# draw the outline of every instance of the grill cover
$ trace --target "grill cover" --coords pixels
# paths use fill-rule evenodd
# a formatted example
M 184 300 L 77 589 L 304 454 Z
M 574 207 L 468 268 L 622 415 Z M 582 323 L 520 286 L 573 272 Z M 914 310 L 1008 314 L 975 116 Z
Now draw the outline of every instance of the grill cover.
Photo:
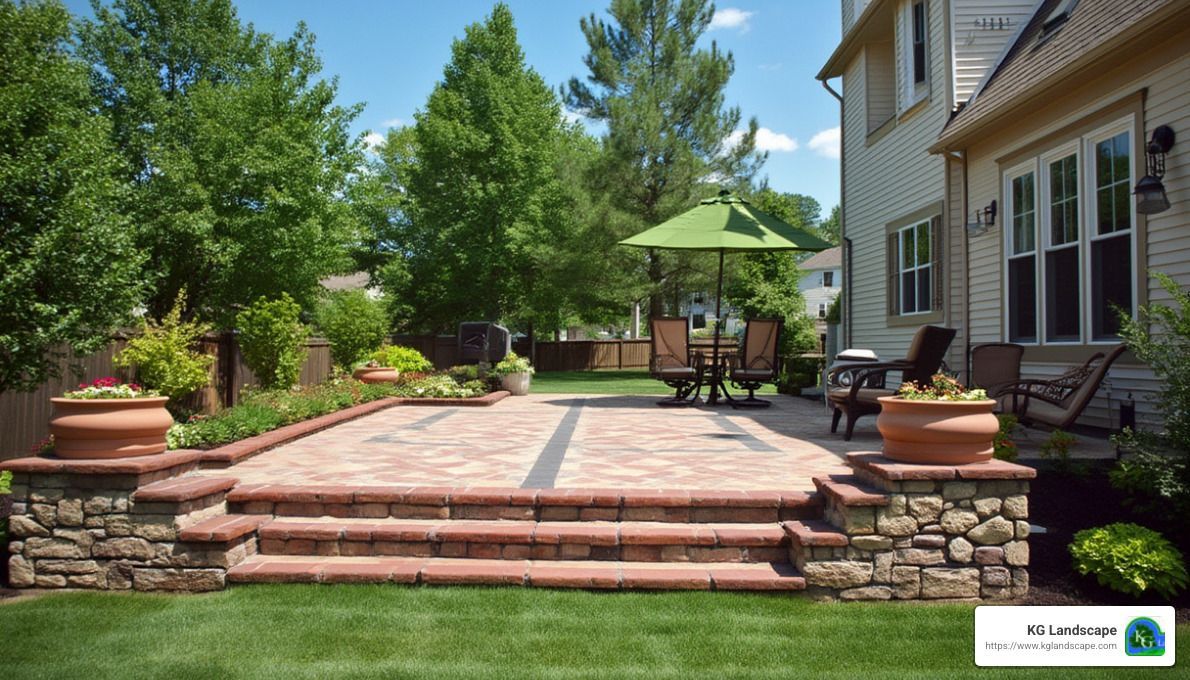
M 511 336 L 507 328 L 491 322 L 464 322 L 459 325 L 458 340 L 458 354 L 460 363 L 471 364 L 483 361 L 494 364 L 503 359 L 511 350 Z

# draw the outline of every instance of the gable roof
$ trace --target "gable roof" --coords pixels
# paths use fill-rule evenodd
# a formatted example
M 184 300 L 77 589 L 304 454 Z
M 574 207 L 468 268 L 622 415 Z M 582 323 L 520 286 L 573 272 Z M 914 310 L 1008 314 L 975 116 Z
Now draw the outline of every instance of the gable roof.
M 1180 0 L 1080 0 L 1072 5 L 1064 21 L 1057 22 L 1047 31 L 1047 23 L 1055 11 L 1071 5 L 1067 0 L 1046 0 L 1040 6 L 983 86 L 947 123 L 931 151 L 936 152 L 951 148 L 959 148 L 975 131 L 1021 107 L 1062 87 L 1072 75 L 1084 69 L 1105 67 L 1108 62 L 1123 62 L 1136 52 L 1134 40 L 1150 40 L 1149 31 L 1161 25 L 1167 28 L 1190 19 L 1190 4 Z
M 799 264 L 799 268 L 803 270 L 818 270 L 835 269 L 841 267 L 841 247 L 837 246 L 819 252 Z

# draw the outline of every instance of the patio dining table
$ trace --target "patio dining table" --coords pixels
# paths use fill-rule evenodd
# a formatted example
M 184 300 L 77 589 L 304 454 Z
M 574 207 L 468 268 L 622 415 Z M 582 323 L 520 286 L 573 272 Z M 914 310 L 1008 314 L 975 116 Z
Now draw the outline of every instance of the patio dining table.
M 718 365 L 713 365 L 714 347 L 714 341 L 711 337 L 703 339 L 691 339 L 690 344 L 691 351 L 700 355 L 703 359 L 703 385 L 711 388 L 709 395 L 706 399 L 707 405 L 713 406 L 718 404 L 720 395 L 729 402 L 733 400 L 726 389 L 727 367 L 738 352 L 738 340 L 734 338 L 719 338 L 718 356 L 719 360 Z

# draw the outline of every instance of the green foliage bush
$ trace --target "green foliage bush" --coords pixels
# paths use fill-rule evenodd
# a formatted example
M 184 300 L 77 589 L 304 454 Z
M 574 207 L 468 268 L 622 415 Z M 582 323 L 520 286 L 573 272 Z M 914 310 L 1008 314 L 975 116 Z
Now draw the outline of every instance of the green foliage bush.
M 307 330 L 300 322 L 300 307 L 284 292 L 280 299 L 270 300 L 262 297 L 238 315 L 236 321 L 240 332 L 239 343 L 246 363 L 264 388 L 284 388 L 297 384 L 306 353 L 304 346 L 308 334 Z
M 439 398 L 468 398 L 481 396 L 487 393 L 487 387 L 482 381 L 476 380 L 459 384 L 449 375 L 439 374 L 421 378 L 402 384 L 397 385 L 394 389 L 397 396 L 408 397 Z
M 194 347 L 210 327 L 194 322 L 181 322 L 181 316 L 184 300 L 184 292 L 179 294 L 174 306 L 160 323 L 145 322 L 142 334 L 130 340 L 126 348 L 114 357 L 114 364 L 120 368 L 135 368 L 139 383 L 176 401 L 207 385 L 210 378 L 209 370 L 216 357 L 195 351 Z
M 1075 436 L 1060 429 L 1055 429 L 1045 441 L 1041 444 L 1039 452 L 1042 459 L 1051 462 L 1056 470 L 1062 473 L 1066 473 L 1080 470 L 1072 462 L 1069 451 L 1079 442 Z
M 999 421 L 999 429 L 993 441 L 994 457 L 998 459 L 1012 462 L 1018 459 L 1019 454 L 1017 444 L 1010 438 L 1020 422 L 1016 416 L 1009 414 L 1001 414 L 997 416 Z
M 318 385 L 297 389 L 251 390 L 245 392 L 242 402 L 213 416 L 194 416 L 188 422 L 175 424 L 167 435 L 170 448 L 207 448 L 222 445 L 267 432 L 282 426 L 302 421 L 355 405 L 394 395 L 394 388 L 390 385 L 369 385 L 348 379 L 334 379 Z
M 1128 453 L 1109 476 L 1113 485 L 1129 494 L 1129 502 L 1140 509 L 1157 510 L 1174 517 L 1190 516 L 1190 360 L 1190 294 L 1164 273 L 1155 273 L 1154 277 L 1170 297 L 1172 304 L 1142 306 L 1135 320 L 1126 314 L 1121 314 L 1121 336 L 1138 358 L 1150 366 L 1161 383 L 1154 404 L 1163 417 L 1165 428 L 1162 432 L 1135 431 L 1127 429 L 1112 441 Z
M 362 290 L 335 291 L 324 299 L 316 313 L 317 326 L 331 344 L 331 355 L 336 365 L 345 370 L 350 370 L 353 364 L 362 360 L 379 348 L 384 341 L 388 326 L 387 316 L 381 303 L 372 299 Z
M 427 358 L 415 349 L 403 346 L 384 345 L 372 355 L 372 359 L 381 365 L 395 369 L 400 373 L 418 373 L 432 371 L 434 366 Z
M 1137 596 L 1151 590 L 1170 600 L 1187 585 L 1187 574 L 1182 554 L 1158 532 L 1130 523 L 1114 523 L 1106 526 L 1087 529 L 1077 533 L 1069 547 L 1076 570 L 1082 575 L 1094 574 L 1100 584 L 1117 591 Z
M 3 550 L 7 545 L 8 539 L 7 535 L 8 517 L 11 506 L 11 499 L 9 496 L 11 492 L 11 483 L 12 475 L 11 471 L 0 471 L 0 550 Z
M 458 365 L 450 367 L 447 372 L 456 382 L 461 383 L 480 379 L 479 372 L 479 368 L 477 364 L 472 364 L 468 365 Z
M 817 387 L 820 370 L 820 365 L 817 359 L 797 357 L 785 360 L 777 385 L 778 392 L 783 394 L 800 395 L 802 389 Z

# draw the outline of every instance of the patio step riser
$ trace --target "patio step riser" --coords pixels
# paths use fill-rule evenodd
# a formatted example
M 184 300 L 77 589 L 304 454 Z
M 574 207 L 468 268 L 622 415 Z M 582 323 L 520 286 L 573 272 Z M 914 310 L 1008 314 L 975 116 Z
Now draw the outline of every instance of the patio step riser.
M 790 558 L 789 549 L 785 547 L 724 547 L 673 545 L 595 546 L 583 544 L 537 545 L 490 543 L 444 542 L 354 541 L 318 541 L 307 539 L 261 539 L 260 553 L 266 555 L 315 556 L 458 558 L 517 560 L 533 559 L 556 560 L 718 563 L 742 563 L 787 562 Z
M 231 503 L 228 510 L 232 513 L 289 517 L 333 517 L 343 519 L 378 519 L 505 520 L 536 521 L 596 521 L 623 522 L 636 521 L 682 523 L 775 523 L 781 521 L 821 518 L 822 507 L 815 501 L 794 506 L 778 508 L 706 507 L 583 507 L 559 506 L 477 505 L 413 505 L 409 504 L 284 502 L 252 501 Z
M 257 556 L 228 571 L 228 582 L 241 584 L 264 583 L 364 583 L 417 585 L 472 585 L 571 588 L 598 590 L 710 590 L 733 591 L 797 591 L 805 588 L 805 581 L 788 563 L 736 565 L 698 565 L 692 564 L 654 565 L 637 562 L 609 562 L 605 564 L 521 560 L 513 561 L 407 558 L 296 558 Z

